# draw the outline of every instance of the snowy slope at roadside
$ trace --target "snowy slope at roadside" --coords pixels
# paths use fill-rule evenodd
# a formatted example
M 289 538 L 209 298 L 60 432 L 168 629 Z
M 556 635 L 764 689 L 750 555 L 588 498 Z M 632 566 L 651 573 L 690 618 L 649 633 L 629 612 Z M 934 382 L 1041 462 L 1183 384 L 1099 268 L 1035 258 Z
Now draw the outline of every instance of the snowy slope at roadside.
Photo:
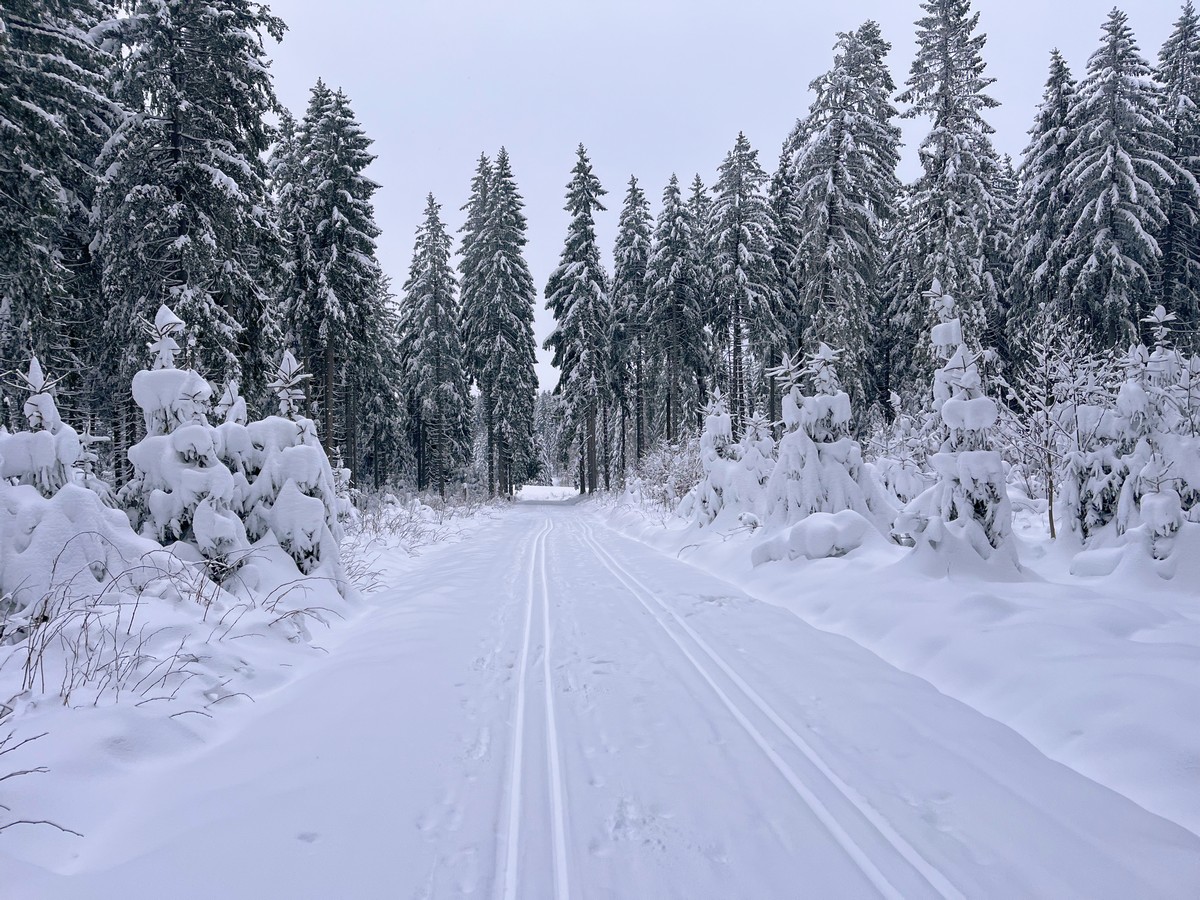
M 946 574 L 918 570 L 908 550 L 875 540 L 841 558 L 751 563 L 753 550 L 771 538 L 753 533 L 730 515 L 702 529 L 678 519 L 648 518 L 640 509 L 624 503 L 602 512 L 606 523 L 675 557 L 731 581 L 758 598 L 784 606 L 815 627 L 848 637 L 899 668 L 924 678 L 946 694 L 1015 729 L 1048 756 L 1125 795 L 1141 805 L 1200 834 L 1200 635 L 1199 573 L 1179 572 L 1169 583 L 1156 576 L 1149 565 L 1126 564 L 1109 578 L 1072 577 L 1069 540 L 1047 554 L 1039 523 L 1027 514 L 1018 517 L 1017 530 L 1031 538 L 1020 545 L 1028 581 L 989 582 L 983 572 Z

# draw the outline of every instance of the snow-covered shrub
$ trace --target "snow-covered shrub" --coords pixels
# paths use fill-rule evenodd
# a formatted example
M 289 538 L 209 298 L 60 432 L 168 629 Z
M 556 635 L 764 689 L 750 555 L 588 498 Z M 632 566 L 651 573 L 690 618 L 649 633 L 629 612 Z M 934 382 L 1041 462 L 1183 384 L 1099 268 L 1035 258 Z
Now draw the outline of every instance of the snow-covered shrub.
M 218 432 L 207 421 L 206 412 L 213 391 L 207 381 L 192 369 L 175 369 L 174 360 L 180 348 L 174 337 L 181 332 L 185 324 L 164 305 L 157 312 L 152 330 L 153 369 L 137 372 L 132 385 L 134 400 L 143 412 L 147 435 L 127 452 L 135 474 L 118 495 L 136 531 L 160 543 L 178 542 L 193 548 L 219 580 L 243 562 L 249 543 L 238 508 L 241 504 L 234 475 L 218 456 Z
M 661 514 L 664 518 L 675 514 L 682 500 L 704 477 L 704 470 L 701 462 L 699 434 L 686 434 L 674 441 L 661 441 L 650 448 L 637 465 L 625 493 L 633 502 Z
M 680 517 L 694 519 L 702 526 L 712 522 L 726 506 L 736 505 L 738 499 L 733 493 L 734 474 L 739 460 L 739 446 L 733 439 L 732 420 L 725 400 L 718 391 L 713 394 L 705 408 L 705 421 L 699 440 L 700 458 L 705 477 L 684 499 L 679 508 Z
M 919 495 L 928 485 L 926 444 L 920 429 L 912 416 L 903 406 L 900 396 L 893 391 L 889 398 L 892 414 L 891 424 L 882 424 L 870 444 L 875 468 L 882 486 L 897 505 L 903 505 Z
M 781 406 L 786 431 L 779 443 L 777 461 L 766 487 L 764 510 L 768 524 L 791 525 L 815 513 L 835 513 L 851 509 L 884 531 L 889 526 L 893 510 L 876 486 L 869 469 L 863 461 L 861 447 L 850 433 L 852 418 L 849 396 L 841 389 L 835 369 L 838 353 L 822 343 L 802 366 L 796 357 L 771 373 L 782 381 L 785 392 Z M 800 380 L 809 379 L 814 387 L 811 396 L 801 394 Z
M 31 430 L 12 434 L 0 433 L 0 478 L 35 487 L 42 496 L 51 497 L 75 477 L 74 469 L 85 453 L 76 431 L 62 420 L 52 393 L 57 380 L 46 377 L 36 356 L 30 362 L 28 373 L 19 374 L 19 388 L 30 392 L 22 409 Z
M 934 375 L 933 408 L 946 433 L 940 448 L 929 460 L 937 480 L 906 506 L 894 525 L 897 533 L 911 535 L 919 549 L 941 550 L 948 542 L 963 543 L 984 559 L 999 558 L 1015 562 L 1015 551 L 1011 543 L 1012 515 L 1003 460 L 993 446 L 992 430 L 997 420 L 997 403 L 985 395 L 976 357 L 966 345 L 953 298 L 942 293 L 936 282 L 929 296 L 941 320 L 932 328 L 931 343 L 944 362 Z
M 740 462 L 733 472 L 733 490 L 742 508 L 741 516 L 744 522 L 753 517 L 757 523 L 757 512 L 761 506 L 767 484 L 776 464 L 776 445 L 770 421 L 759 412 L 747 417 L 744 432 L 739 442 L 737 453 Z
M 1072 523 L 1091 544 L 1106 531 L 1117 539 L 1131 532 L 1142 533 L 1152 555 L 1159 560 L 1170 556 L 1175 536 L 1186 522 L 1200 519 L 1195 500 L 1200 493 L 1200 438 L 1197 434 L 1198 380 L 1200 361 L 1185 358 L 1170 340 L 1170 326 L 1175 317 L 1160 306 L 1145 320 L 1155 332 L 1155 347 L 1132 346 L 1119 363 L 1124 377 L 1109 408 L 1088 407 L 1080 419 L 1088 422 L 1094 436 L 1089 445 L 1068 456 L 1067 494 Z

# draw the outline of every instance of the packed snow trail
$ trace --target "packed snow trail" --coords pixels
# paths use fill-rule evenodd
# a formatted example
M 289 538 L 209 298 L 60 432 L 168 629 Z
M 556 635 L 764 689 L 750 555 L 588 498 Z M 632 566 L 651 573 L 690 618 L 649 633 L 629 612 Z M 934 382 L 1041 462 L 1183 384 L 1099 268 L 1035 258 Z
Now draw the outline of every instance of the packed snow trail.
M 607 529 L 586 506 L 518 505 L 467 543 L 431 550 L 362 618 L 341 632 L 327 659 L 287 687 L 227 715 L 238 718 L 222 742 L 134 769 L 106 800 L 112 813 L 82 841 L 76 858 L 17 869 L 18 898 L 146 897 L 205 898 L 629 898 L 693 898 L 1194 897 L 1200 881 L 1200 838 L 1042 755 L 1015 732 L 886 664 L 849 640 L 815 630 L 789 612 L 751 599 L 734 586 Z

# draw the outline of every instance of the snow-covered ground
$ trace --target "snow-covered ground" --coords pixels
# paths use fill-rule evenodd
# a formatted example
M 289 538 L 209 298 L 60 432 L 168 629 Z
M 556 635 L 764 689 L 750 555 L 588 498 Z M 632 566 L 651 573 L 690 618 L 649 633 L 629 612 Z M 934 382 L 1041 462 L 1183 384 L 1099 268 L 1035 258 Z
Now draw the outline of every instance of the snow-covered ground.
M 578 498 L 579 492 L 577 488 L 570 486 L 546 485 L 525 485 L 518 491 L 517 499 L 522 502 L 560 502 Z
M 588 504 L 558 506 L 515 504 L 459 543 L 441 545 L 387 569 L 391 583 L 358 617 L 320 642 L 329 653 L 211 721 L 136 719 L 132 712 L 70 710 L 32 726 L 75 729 L 72 741 L 29 745 L 9 758 L 15 767 L 49 765 L 51 773 L 14 780 L 7 800 L 85 833 L 83 838 L 31 827 L 0 834 L 3 895 L 22 898 L 261 897 L 731 898 L 816 897 L 1193 897 L 1200 878 L 1195 793 L 1196 755 L 1175 758 L 1175 775 L 1148 770 L 1139 795 L 1117 776 L 1186 746 L 1187 725 L 1168 732 L 1169 716 L 1186 716 L 1183 667 L 1193 664 L 1194 622 L 1156 600 L 1136 595 L 1070 625 L 1069 611 L 1112 592 L 1049 583 L 962 589 L 879 558 L 766 564 L 751 576 L 733 537 L 667 553 L 612 530 L 642 528 Z M 1120 677 L 1134 613 L 1146 675 Z M 1061 715 L 1068 731 L 1085 725 L 1070 754 L 1037 729 Z M 1071 719 L 1069 699 L 1091 689 L 1092 700 Z M 752 598 L 746 591 L 786 598 L 791 610 Z M 1058 625 L 1045 610 L 1055 595 L 1064 603 Z M 1002 684 L 994 676 L 1007 653 L 1012 675 Z M 946 642 L 938 630 L 956 629 L 966 646 Z M 1124 695 L 1131 678 L 1147 713 Z M 682 536 L 657 528 L 663 548 Z M 1150 606 L 1159 625 L 1145 632 Z

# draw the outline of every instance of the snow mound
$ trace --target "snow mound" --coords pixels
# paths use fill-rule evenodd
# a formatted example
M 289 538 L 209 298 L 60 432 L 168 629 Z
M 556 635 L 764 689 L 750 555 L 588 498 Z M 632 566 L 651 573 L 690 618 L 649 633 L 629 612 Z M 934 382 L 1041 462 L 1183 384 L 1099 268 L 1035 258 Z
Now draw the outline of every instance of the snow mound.
M 845 556 L 861 547 L 870 535 L 881 541 L 877 531 L 865 517 L 851 509 L 834 513 L 813 513 L 800 522 L 752 549 L 751 565 L 758 566 L 768 562 L 797 559 L 803 557 L 811 560 Z

